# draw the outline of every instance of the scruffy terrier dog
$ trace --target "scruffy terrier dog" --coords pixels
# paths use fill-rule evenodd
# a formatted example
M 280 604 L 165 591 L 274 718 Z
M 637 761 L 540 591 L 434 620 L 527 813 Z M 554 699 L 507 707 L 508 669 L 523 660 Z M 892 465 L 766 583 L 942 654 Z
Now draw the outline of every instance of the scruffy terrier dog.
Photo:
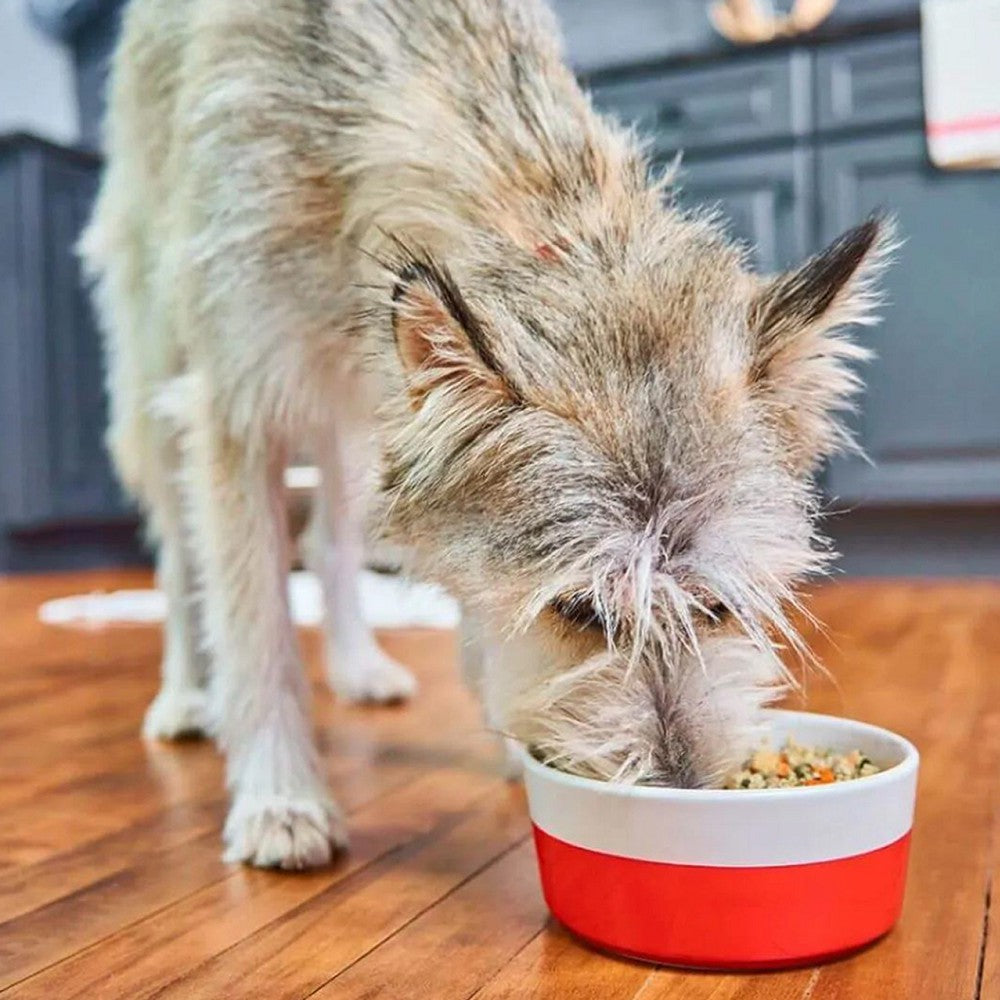
M 307 442 L 321 469 L 328 542 L 318 562 L 328 604 L 329 670 L 334 689 L 349 698 L 379 700 L 410 696 L 414 679 L 379 650 L 361 621 L 355 588 L 364 519 L 413 553 L 413 571 L 442 582 L 460 598 L 483 646 L 483 693 L 493 725 L 567 770 L 613 780 L 708 785 L 747 745 L 758 708 L 784 679 L 770 636 L 790 630 L 784 614 L 794 581 L 825 563 L 813 534 L 815 465 L 845 439 L 836 419 L 857 385 L 848 363 L 864 354 L 837 331 L 870 315 L 872 278 L 885 255 L 885 227 L 869 220 L 790 274 L 759 278 L 713 219 L 674 208 L 631 134 L 597 115 L 564 64 L 550 11 L 534 0 L 132 0 L 114 65 L 107 130 L 108 168 L 83 248 L 106 333 L 112 415 L 109 442 L 123 480 L 144 505 L 159 546 L 159 577 L 170 598 L 162 687 L 145 720 L 151 738 L 209 730 L 224 746 L 233 801 L 224 833 L 229 857 L 264 866 L 301 867 L 325 863 L 345 836 L 317 767 L 285 585 L 289 556 L 281 478 L 288 446 Z

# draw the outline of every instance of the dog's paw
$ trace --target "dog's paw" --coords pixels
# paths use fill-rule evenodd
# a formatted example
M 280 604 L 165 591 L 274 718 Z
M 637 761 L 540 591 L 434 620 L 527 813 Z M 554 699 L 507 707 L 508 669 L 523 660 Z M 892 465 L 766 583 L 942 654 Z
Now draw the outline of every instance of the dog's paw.
M 376 647 L 362 658 L 361 663 L 356 660 L 333 671 L 332 688 L 338 696 L 355 703 L 393 703 L 410 699 L 416 694 L 418 683 L 410 671 Z
M 164 687 L 160 690 L 147 710 L 142 729 L 143 737 L 152 740 L 171 740 L 201 737 L 210 734 L 207 692 L 199 688 Z
M 223 859 L 228 862 L 241 862 L 258 867 L 296 870 L 316 867 L 328 864 L 336 852 L 346 847 L 347 837 L 339 811 L 329 800 L 319 797 L 264 796 L 238 793 L 227 817 L 224 833 L 226 848 Z

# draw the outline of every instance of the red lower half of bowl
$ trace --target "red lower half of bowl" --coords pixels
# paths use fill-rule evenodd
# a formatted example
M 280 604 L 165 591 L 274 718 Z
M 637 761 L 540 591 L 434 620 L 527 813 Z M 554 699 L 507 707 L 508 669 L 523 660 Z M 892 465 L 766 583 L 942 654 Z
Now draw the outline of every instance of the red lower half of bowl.
M 730 970 L 780 968 L 822 962 L 857 949 L 887 933 L 898 919 L 903 901 L 910 833 L 879 849 L 862 854 L 805 864 L 762 867 L 716 867 L 655 862 L 600 853 L 561 841 L 535 826 L 534 833 L 543 891 L 552 914 L 573 932 L 598 947 L 645 960 L 685 967 Z

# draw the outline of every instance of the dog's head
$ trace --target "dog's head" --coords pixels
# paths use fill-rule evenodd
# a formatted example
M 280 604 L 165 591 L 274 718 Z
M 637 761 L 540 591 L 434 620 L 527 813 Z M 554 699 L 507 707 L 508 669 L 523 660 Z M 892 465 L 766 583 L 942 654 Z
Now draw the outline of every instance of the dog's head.
M 484 621 L 496 651 L 488 672 L 499 725 L 563 768 L 594 776 L 692 786 L 708 784 L 748 747 L 756 711 L 784 682 L 772 636 L 792 633 L 785 615 L 795 581 L 823 567 L 827 556 L 815 535 L 813 473 L 822 459 L 847 441 L 837 418 L 858 386 L 851 364 L 866 353 L 843 336 L 843 326 L 869 319 L 872 281 L 889 239 L 881 221 L 865 222 L 793 272 L 766 280 L 749 272 L 742 253 L 709 220 L 665 212 L 655 224 L 618 237 L 518 251 L 497 245 L 451 271 L 419 253 L 409 253 L 396 272 L 392 326 L 402 377 L 400 398 L 391 406 L 383 494 L 386 525 Z

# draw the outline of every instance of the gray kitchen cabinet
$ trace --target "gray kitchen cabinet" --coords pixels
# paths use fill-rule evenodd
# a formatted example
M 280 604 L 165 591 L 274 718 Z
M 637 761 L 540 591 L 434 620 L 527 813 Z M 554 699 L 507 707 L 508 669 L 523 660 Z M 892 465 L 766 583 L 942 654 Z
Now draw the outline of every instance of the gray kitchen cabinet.
M 596 84 L 592 91 L 596 107 L 608 109 L 652 139 L 655 156 L 749 143 L 757 144 L 807 134 L 812 120 L 811 63 L 809 55 L 799 50 L 732 63 L 653 74 L 617 83 Z
M 807 52 L 793 51 L 744 60 L 732 65 L 657 72 L 595 86 L 592 92 L 596 106 L 635 128 L 650 141 L 655 170 L 665 168 L 678 152 L 693 154 L 683 161 L 678 183 L 683 206 L 716 206 L 731 233 L 751 246 L 757 266 L 763 271 L 775 271 L 807 254 L 813 245 L 813 162 L 811 150 L 794 141 L 810 134 L 812 122 L 812 64 Z M 747 147 L 764 147 L 758 152 L 742 152 Z
M 827 47 L 817 52 L 815 60 L 816 127 L 820 132 L 899 123 L 919 124 L 923 116 L 920 36 L 914 33 L 887 38 L 878 38 Z
M 39 504 L 30 519 L 32 523 L 81 521 L 118 518 L 128 510 L 113 474 L 103 441 L 107 418 L 101 347 L 91 307 L 73 248 L 86 222 L 97 187 L 97 173 L 90 164 L 81 165 L 51 157 L 43 160 L 43 182 L 47 219 L 42 250 L 47 271 L 47 286 L 54 292 L 46 297 L 44 360 L 46 381 L 44 394 L 49 408 L 48 440 L 43 445 L 49 481 L 44 492 L 49 504 Z
M 762 272 L 775 272 L 796 263 L 808 254 L 813 244 L 813 158 L 810 149 L 789 148 L 758 153 L 743 154 L 693 161 L 684 165 L 680 179 L 680 203 L 685 206 L 716 206 L 725 220 L 729 233 L 752 246 L 754 265 Z
M 875 348 L 878 358 L 864 370 L 867 389 L 856 422 L 859 440 L 875 464 L 857 458 L 838 459 L 828 468 L 827 487 L 834 496 L 854 504 L 939 504 L 1000 501 L 1000 173 L 945 172 L 930 165 L 921 131 L 825 143 L 818 153 L 821 235 L 827 241 L 875 209 L 887 209 L 897 217 L 903 243 L 883 280 L 887 299 L 881 326 L 859 334 Z
M 46 532 L 83 530 L 101 525 L 132 526 L 136 521 L 116 482 L 102 441 L 107 419 L 99 338 L 74 249 L 96 190 L 99 165 L 98 158 L 20 135 L 0 141 L 0 257 L 5 283 L 0 322 L 0 393 L 4 430 L 0 438 L 0 568 L 14 549 L 22 556 L 36 538 L 41 545 Z

